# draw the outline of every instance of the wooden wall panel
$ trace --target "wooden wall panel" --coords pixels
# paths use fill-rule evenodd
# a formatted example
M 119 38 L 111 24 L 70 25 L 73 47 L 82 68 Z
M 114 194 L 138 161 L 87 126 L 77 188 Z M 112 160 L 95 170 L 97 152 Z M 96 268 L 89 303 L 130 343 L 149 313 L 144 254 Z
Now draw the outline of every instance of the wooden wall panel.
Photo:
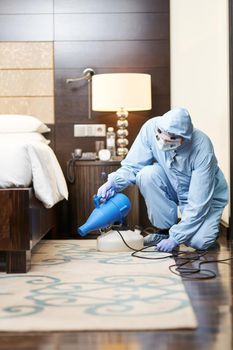
M 164 13 L 114 13 L 102 14 L 91 13 L 87 14 L 71 14 L 55 15 L 54 21 L 55 25 L 55 41 L 63 40 L 61 41 L 72 40 L 93 40 L 145 40 L 166 39 L 168 36 L 168 28 L 167 24 L 168 20 L 168 14 Z
M 77 0 L 54 0 L 54 13 L 86 13 L 91 12 L 98 13 L 129 12 L 168 12 L 169 0 L 114 0 Z
M 109 74 L 116 67 L 121 69 L 130 68 L 134 68 L 136 73 L 136 68 L 159 67 L 169 67 L 169 42 L 166 40 L 155 40 L 151 41 L 143 40 L 136 40 L 132 41 L 86 41 L 82 42 L 78 41 L 74 42 L 55 42 L 55 69 L 62 68 L 69 68 L 67 69 L 92 67 L 93 69 L 104 68 L 108 68 Z
M 0 41 L 53 41 L 53 15 L 48 14 L 30 15 L 4 15 L 0 14 Z
M 22 14 L 49 13 L 53 13 L 53 0 L 1 0 L 0 3 L 0 14 Z

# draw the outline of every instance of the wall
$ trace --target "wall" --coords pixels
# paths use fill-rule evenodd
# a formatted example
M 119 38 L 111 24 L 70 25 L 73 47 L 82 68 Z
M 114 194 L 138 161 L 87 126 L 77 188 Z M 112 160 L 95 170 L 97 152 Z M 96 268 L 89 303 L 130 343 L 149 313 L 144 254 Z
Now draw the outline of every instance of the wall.
M 80 147 L 85 151 L 94 151 L 94 142 L 97 138 L 73 138 L 73 124 L 94 123 L 104 123 L 108 126 L 115 126 L 116 118 L 114 113 L 92 113 L 92 119 L 88 120 L 87 85 L 85 81 L 70 85 L 66 84 L 66 78 L 80 77 L 85 68 L 90 67 L 94 69 L 95 73 L 128 72 L 149 73 L 152 77 L 152 111 L 129 113 L 129 140 L 131 144 L 142 124 L 150 117 L 163 114 L 170 108 L 170 67 L 169 18 L 169 0 L 163 0 L 98 0 L 9 0 L 0 0 L 0 42 L 9 45 L 15 43 L 29 43 L 49 42 L 54 44 L 54 58 L 55 124 L 55 152 L 65 174 L 66 164 L 74 148 Z M 69 231 L 74 222 L 75 202 L 80 199 L 75 197 L 75 189 L 73 185 L 69 185 L 70 197 L 69 203 L 61 203 L 59 210 L 59 218 L 64 218 L 58 225 L 61 231 Z M 5 114 L 12 104 L 8 103 Z M 6 83 L 5 77 L 3 77 L 2 84 Z M 21 109 L 14 108 L 15 113 Z M 17 75 L 16 70 L 13 79 Z M 26 86 L 23 81 L 22 86 Z
M 117 1 L 113 0 L 101 0 L 97 2 L 93 0 L 77 1 L 55 0 L 54 5 L 54 39 L 55 61 L 55 89 L 56 141 L 56 152 L 65 173 L 66 163 L 73 149 L 78 147 L 86 151 L 94 151 L 94 143 L 97 138 L 73 138 L 73 124 L 94 123 L 104 123 L 108 126 L 116 126 L 116 117 L 114 113 L 108 113 L 92 112 L 92 120 L 88 120 L 87 83 L 83 81 L 72 84 L 66 84 L 66 78 L 80 77 L 85 68 L 90 67 L 97 73 L 128 72 L 148 73 L 152 75 L 153 110 L 129 114 L 129 140 L 131 144 L 143 123 L 152 116 L 164 113 L 170 108 L 170 72 L 169 49 L 169 6 L 168 1 L 158 0 L 132 0 Z M 74 231 L 72 225 L 75 221 L 75 207 L 77 200 L 83 200 L 75 196 L 75 185 L 69 185 L 70 200 L 67 206 L 63 204 L 61 217 L 71 217 L 70 231 Z M 61 223 L 59 227 L 67 227 L 68 223 Z
M 192 116 L 195 127 L 200 128 L 209 135 L 214 145 L 219 164 L 224 173 L 229 184 L 229 171 L 230 167 L 229 158 L 229 77 L 228 41 L 229 39 L 228 28 L 228 0 L 170 0 L 170 6 L 171 73 L 171 107 L 182 106 L 187 108 Z M 224 210 L 223 220 L 228 223 L 229 219 L 229 206 Z
M 55 0 L 54 14 L 55 82 L 56 92 L 55 99 L 57 146 L 57 150 L 62 163 L 66 162 L 73 148 L 80 147 L 87 151 L 94 150 L 94 139 L 73 138 L 73 124 L 78 123 L 105 123 L 109 126 L 115 126 L 116 120 L 114 113 L 103 113 L 93 112 L 91 121 L 87 119 L 87 85 L 85 81 L 66 85 L 66 78 L 81 77 L 84 69 L 88 67 L 93 68 L 96 74 L 109 72 L 137 72 L 148 73 L 152 74 L 153 96 L 153 107 L 152 111 L 133 113 L 129 114 L 129 139 L 131 143 L 142 123 L 151 116 L 165 112 L 170 107 L 169 48 L 169 14 L 168 1 L 154 0 L 147 0 L 142 3 L 138 0 L 117 1 L 113 0 L 101 0 L 97 2 L 92 0 L 78 1 Z
M 35 115 L 43 121 L 47 123 L 54 123 L 54 106 L 53 41 L 53 0 L 34 1 L 20 0 L 2 0 L 0 3 L 0 65 L 0 113 L 30 114 Z
M 0 114 L 19 114 L 32 115 L 37 117 L 45 123 L 54 123 L 54 94 L 53 71 L 53 43 L 41 42 L 0 42 L 0 49 Z

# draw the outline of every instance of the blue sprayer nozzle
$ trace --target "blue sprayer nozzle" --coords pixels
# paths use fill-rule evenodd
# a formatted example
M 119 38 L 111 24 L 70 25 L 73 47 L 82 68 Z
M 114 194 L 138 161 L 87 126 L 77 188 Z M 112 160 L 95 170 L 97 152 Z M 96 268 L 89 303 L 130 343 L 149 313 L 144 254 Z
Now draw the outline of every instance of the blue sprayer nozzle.
M 77 229 L 77 233 L 82 236 L 86 236 L 90 232 L 94 230 L 103 229 L 112 225 L 116 222 L 122 223 L 124 219 L 128 214 L 131 208 L 131 204 L 129 198 L 125 195 L 121 193 L 117 193 L 116 195 L 110 198 L 105 202 L 101 203 L 101 196 L 94 195 L 93 199 L 95 207 L 85 224 L 81 226 Z

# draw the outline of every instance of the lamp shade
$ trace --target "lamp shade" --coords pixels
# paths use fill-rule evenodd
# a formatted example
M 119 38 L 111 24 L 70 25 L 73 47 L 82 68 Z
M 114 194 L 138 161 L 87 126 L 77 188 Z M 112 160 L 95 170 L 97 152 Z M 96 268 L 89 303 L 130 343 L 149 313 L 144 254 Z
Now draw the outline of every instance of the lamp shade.
M 117 111 L 121 109 L 129 111 L 136 111 L 151 110 L 151 77 L 149 74 L 133 73 L 111 73 L 109 74 L 97 74 L 92 77 L 92 109 L 95 111 Z

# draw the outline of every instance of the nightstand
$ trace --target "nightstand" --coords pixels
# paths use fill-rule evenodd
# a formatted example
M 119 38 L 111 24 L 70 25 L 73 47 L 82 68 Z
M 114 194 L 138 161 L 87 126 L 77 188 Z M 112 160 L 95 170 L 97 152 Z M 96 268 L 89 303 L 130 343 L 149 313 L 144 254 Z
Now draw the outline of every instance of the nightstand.
M 75 162 L 75 173 L 76 179 L 75 183 L 76 201 L 76 222 L 78 227 L 84 224 L 95 207 L 93 203 L 93 195 L 97 193 L 98 188 L 105 182 L 106 182 L 108 174 L 117 170 L 120 166 L 120 161 L 82 161 L 80 160 Z M 127 224 L 132 226 L 139 225 L 139 194 L 137 186 L 132 186 L 123 191 L 129 198 L 131 202 L 132 208 L 127 218 Z M 92 231 L 96 234 L 98 232 Z

